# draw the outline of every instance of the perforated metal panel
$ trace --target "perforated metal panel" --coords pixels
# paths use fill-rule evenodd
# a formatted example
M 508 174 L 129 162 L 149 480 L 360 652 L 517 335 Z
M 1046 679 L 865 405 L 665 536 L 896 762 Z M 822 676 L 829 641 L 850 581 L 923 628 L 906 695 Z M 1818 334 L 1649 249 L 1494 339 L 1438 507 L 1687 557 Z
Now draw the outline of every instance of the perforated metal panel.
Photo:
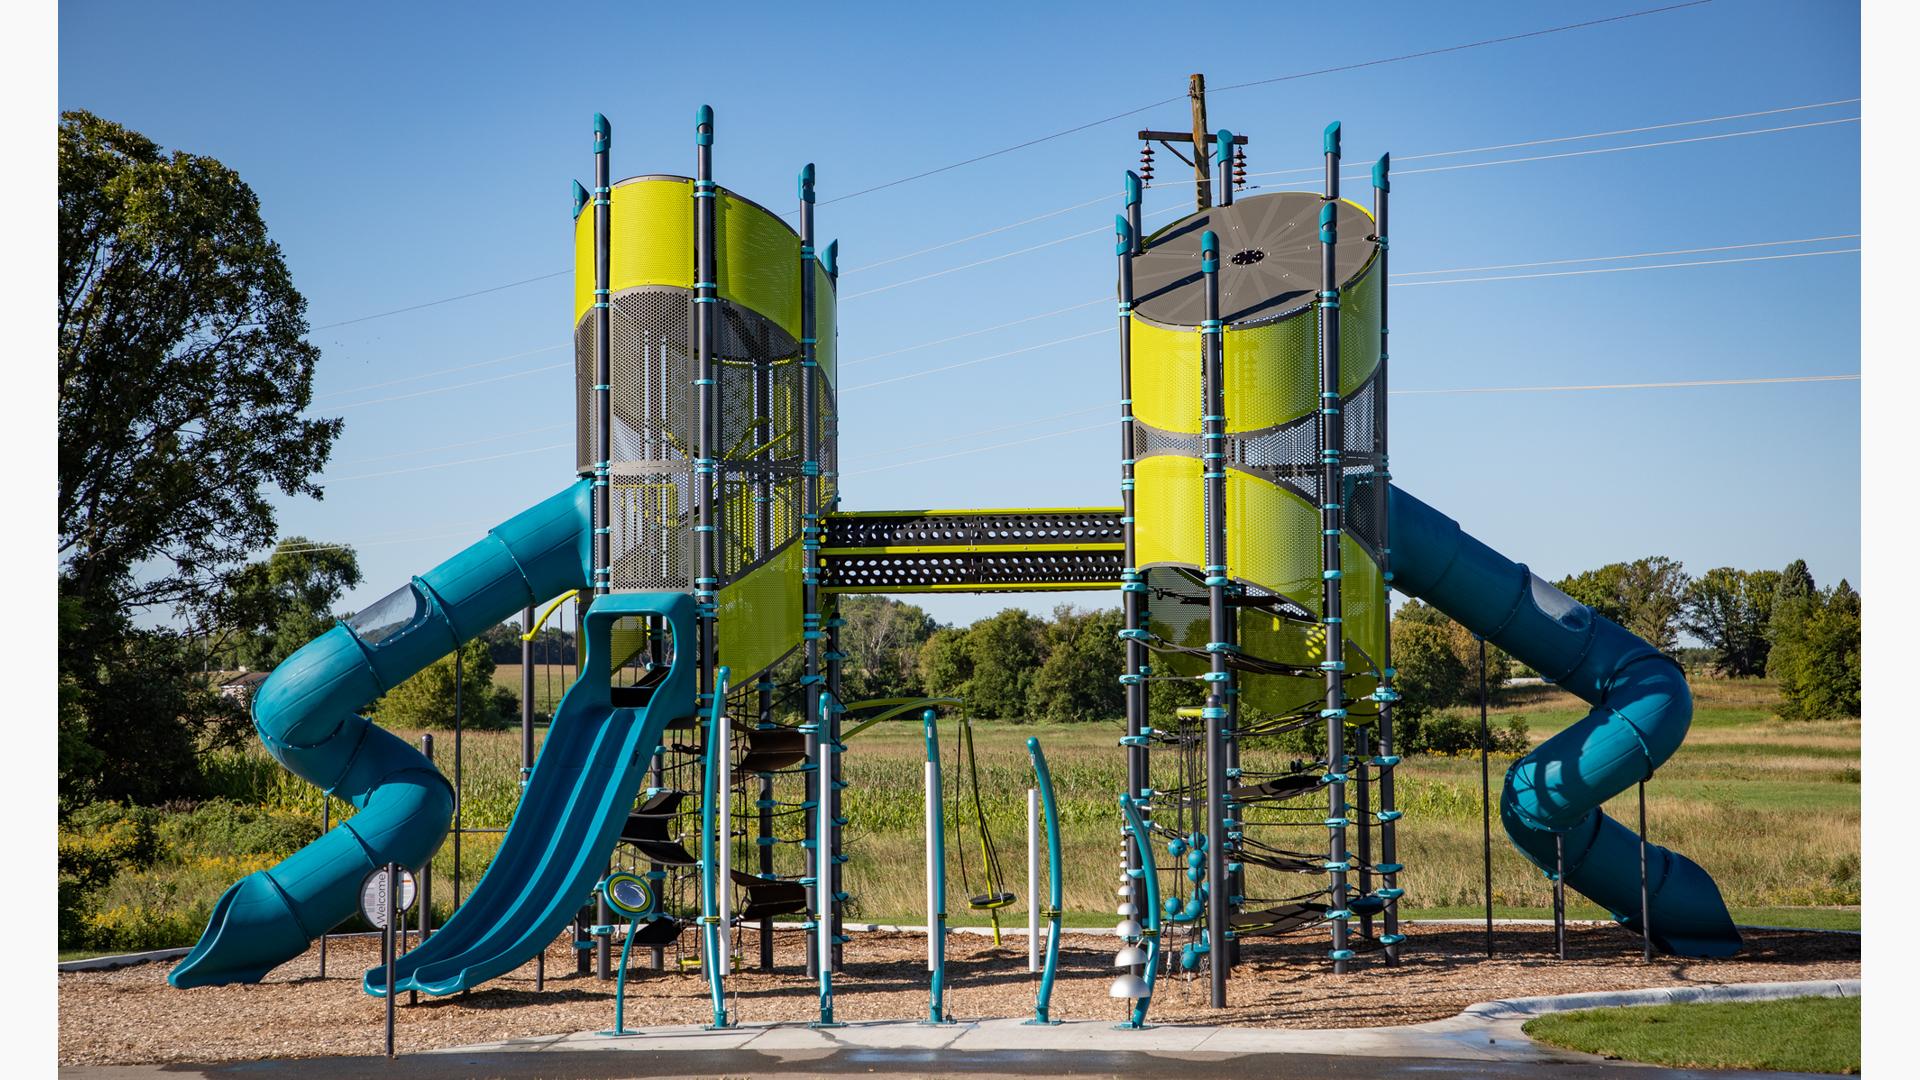
M 1063 508 L 1010 510 L 869 512 L 828 516 L 822 553 L 823 586 L 828 593 L 961 591 L 982 592 L 1117 588 L 1123 563 L 1119 508 Z

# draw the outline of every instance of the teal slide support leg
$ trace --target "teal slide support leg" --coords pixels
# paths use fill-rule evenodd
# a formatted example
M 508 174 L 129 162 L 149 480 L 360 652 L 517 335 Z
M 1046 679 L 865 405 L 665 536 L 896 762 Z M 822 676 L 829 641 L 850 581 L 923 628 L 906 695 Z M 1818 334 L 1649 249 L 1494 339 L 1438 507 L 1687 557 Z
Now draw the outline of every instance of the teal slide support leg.
M 219 900 L 197 945 L 169 974 L 169 983 L 179 988 L 257 981 L 355 912 L 360 884 L 367 874 L 389 862 L 419 869 L 446 837 L 453 808 L 453 789 L 428 759 L 402 739 L 356 714 L 367 703 L 513 613 L 588 582 L 590 482 L 582 480 L 514 517 L 456 556 L 305 645 L 276 668 L 258 690 L 251 705 L 255 727 L 267 752 L 297 777 L 353 804 L 359 812 L 282 862 L 235 882 Z
M 1136 846 L 1140 862 L 1138 873 L 1142 875 L 1147 899 L 1146 922 L 1142 935 L 1146 950 L 1142 992 L 1135 998 L 1129 1018 L 1115 1027 L 1125 1030 L 1136 1030 L 1146 1027 L 1146 1017 L 1155 984 L 1159 953 L 1160 903 L 1155 859 L 1152 849 L 1152 836 L 1140 812 L 1141 801 L 1123 793 L 1119 798 L 1123 814 Z
M 926 1024 L 936 1025 L 952 1023 L 944 1008 L 945 944 L 947 929 L 945 861 L 945 829 L 943 813 L 942 774 L 935 709 L 927 709 L 922 714 L 925 743 L 925 821 L 928 923 L 929 1013 Z
M 1654 946 L 1670 954 L 1710 957 L 1735 954 L 1743 944 L 1717 887 L 1705 870 L 1676 852 L 1648 844 L 1645 900 L 1640 883 L 1640 838 L 1600 809 L 1605 802 L 1648 778 L 1679 749 L 1691 723 L 1691 695 L 1680 666 L 1647 643 L 1463 532 L 1456 522 L 1396 487 L 1390 492 L 1394 539 L 1394 587 L 1420 598 L 1593 706 L 1591 713 L 1519 759 L 1506 774 L 1500 805 L 1502 824 L 1521 854 L 1551 876 L 1556 868 L 1556 845 L 1564 845 L 1563 883 L 1605 907 L 1626 927 L 1640 932 L 1649 911 Z
M 1059 1023 L 1049 1018 L 1050 997 L 1058 964 L 1062 923 L 1063 890 L 1059 823 L 1055 795 L 1048 766 L 1038 738 L 1029 737 L 1027 744 L 1041 798 L 1048 849 L 1048 903 L 1044 915 L 1048 921 L 1048 937 L 1040 984 L 1037 992 L 1034 1018 L 1028 1024 L 1045 1025 Z
M 720 865 L 716 829 L 732 827 L 727 813 L 715 811 L 726 806 L 730 794 L 719 786 L 724 769 L 722 757 L 730 751 L 724 730 L 723 713 L 730 670 L 722 665 L 716 673 L 708 720 L 708 742 L 703 789 L 701 854 L 703 950 L 713 1008 L 712 1029 L 724 1029 L 730 1026 L 725 1003 L 724 980 L 729 960 L 730 927 L 724 926 L 719 909 L 719 889 L 731 887 L 726 875 L 729 868 Z

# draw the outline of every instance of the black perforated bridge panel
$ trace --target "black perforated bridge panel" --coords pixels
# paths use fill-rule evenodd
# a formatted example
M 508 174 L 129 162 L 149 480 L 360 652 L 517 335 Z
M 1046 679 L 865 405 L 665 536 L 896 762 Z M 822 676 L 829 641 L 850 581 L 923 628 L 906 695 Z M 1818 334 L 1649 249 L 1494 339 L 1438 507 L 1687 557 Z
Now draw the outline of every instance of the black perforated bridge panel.
M 1052 509 L 858 512 L 828 515 L 821 562 L 823 589 L 830 593 L 947 592 L 1004 592 L 1118 588 L 1123 564 L 1119 507 Z

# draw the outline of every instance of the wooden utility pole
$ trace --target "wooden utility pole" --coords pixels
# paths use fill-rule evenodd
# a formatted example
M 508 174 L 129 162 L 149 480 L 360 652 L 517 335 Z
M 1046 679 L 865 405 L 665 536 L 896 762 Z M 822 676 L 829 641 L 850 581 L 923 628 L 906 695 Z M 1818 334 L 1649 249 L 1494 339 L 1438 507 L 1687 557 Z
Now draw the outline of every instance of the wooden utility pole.
M 1197 210 L 1204 211 L 1212 206 L 1212 195 L 1210 177 L 1210 155 L 1207 150 L 1212 140 L 1207 121 L 1205 79 L 1204 73 L 1190 75 L 1189 94 L 1192 117 L 1192 141 L 1194 149 L 1193 163 L 1195 171 L 1195 197 Z

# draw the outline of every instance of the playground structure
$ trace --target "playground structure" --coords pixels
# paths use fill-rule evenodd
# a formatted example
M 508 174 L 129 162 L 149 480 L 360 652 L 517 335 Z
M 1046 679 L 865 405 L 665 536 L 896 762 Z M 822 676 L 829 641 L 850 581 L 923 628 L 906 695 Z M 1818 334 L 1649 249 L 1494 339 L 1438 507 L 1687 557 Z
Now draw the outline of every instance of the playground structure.
M 1421 598 L 1595 707 L 1511 768 L 1500 799 L 1502 825 L 1524 856 L 1672 954 L 1718 956 L 1741 940 L 1706 872 L 1603 815 L 1600 804 L 1650 776 L 1681 744 L 1692 706 L 1679 666 L 1391 484 L 1388 469 L 1387 235 L 1390 160 L 1371 169 L 1372 210 L 1340 197 L 1341 127 L 1323 132 L 1324 190 L 1237 196 L 1239 135 L 1142 132 L 1160 142 L 1187 141 L 1218 177 L 1196 181 L 1196 211 L 1149 235 L 1141 229 L 1142 177 L 1128 172 L 1116 225 L 1122 456 L 1120 506 L 1013 510 L 842 511 L 837 447 L 836 244 L 816 246 L 814 167 L 800 171 L 797 227 L 714 181 L 714 116 L 703 106 L 696 119 L 694 176 L 611 177 L 611 125 L 595 116 L 593 187 L 574 184 L 577 481 L 301 649 L 273 672 L 253 702 L 262 743 L 286 768 L 359 809 L 305 850 L 230 887 L 197 946 L 169 975 L 175 987 L 256 981 L 352 914 L 361 879 L 387 862 L 421 867 L 446 837 L 458 794 L 427 758 L 354 711 L 494 624 L 519 613 L 529 640 L 560 602 L 576 597 L 579 668 L 535 761 L 528 718 L 523 800 L 490 867 L 444 925 L 397 961 L 394 991 L 455 994 L 529 962 L 568 927 L 610 978 L 612 939 L 623 935 L 616 1031 L 625 1031 L 627 953 L 637 944 L 705 972 L 717 1028 L 732 1024 L 724 984 L 745 928 L 758 924 L 760 967 L 772 969 L 774 918 L 801 917 L 823 1025 L 833 1025 L 833 975 L 844 963 L 843 752 L 860 732 L 894 717 L 920 718 L 926 735 L 929 1022 L 942 1023 L 947 843 L 936 713 L 959 702 L 842 699 L 840 595 L 1119 589 L 1123 611 L 1126 781 L 1116 817 L 1124 1027 L 1144 1025 L 1157 973 L 1206 970 L 1213 1006 L 1224 1007 L 1240 941 L 1260 934 L 1326 935 L 1331 974 L 1411 947 L 1402 928 L 1389 590 Z M 1061 918 L 1059 826 L 1043 749 L 1027 742 L 1049 833 L 1047 958 L 1033 1020 L 1046 1024 Z M 994 917 L 1012 902 L 977 805 L 985 891 L 966 900 Z M 1147 688 L 1156 679 L 1202 683 L 1205 704 L 1153 716 Z M 1307 729 L 1324 740 L 1320 758 L 1275 768 L 1262 746 Z M 388 993 L 384 971 L 367 973 L 366 992 Z

